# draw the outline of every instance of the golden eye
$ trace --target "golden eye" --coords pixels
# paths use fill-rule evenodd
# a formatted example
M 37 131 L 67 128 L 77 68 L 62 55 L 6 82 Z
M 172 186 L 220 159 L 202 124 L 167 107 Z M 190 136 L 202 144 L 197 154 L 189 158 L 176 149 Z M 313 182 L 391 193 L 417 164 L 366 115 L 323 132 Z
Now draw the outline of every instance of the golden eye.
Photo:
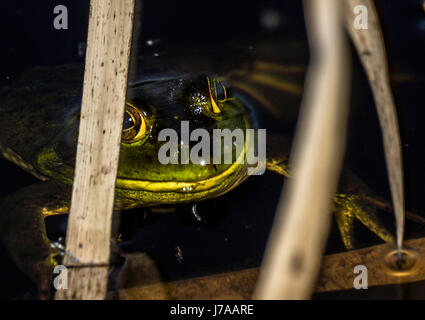
M 138 110 L 135 106 L 127 102 L 125 108 L 122 136 L 122 140 L 127 143 L 138 141 L 146 137 L 149 131 L 145 116 L 142 112 Z
M 221 113 L 220 104 L 226 102 L 227 98 L 227 94 L 226 89 L 223 84 L 219 81 L 215 79 L 211 79 L 207 77 L 210 96 L 212 108 L 212 111 L 216 114 L 217 114 Z

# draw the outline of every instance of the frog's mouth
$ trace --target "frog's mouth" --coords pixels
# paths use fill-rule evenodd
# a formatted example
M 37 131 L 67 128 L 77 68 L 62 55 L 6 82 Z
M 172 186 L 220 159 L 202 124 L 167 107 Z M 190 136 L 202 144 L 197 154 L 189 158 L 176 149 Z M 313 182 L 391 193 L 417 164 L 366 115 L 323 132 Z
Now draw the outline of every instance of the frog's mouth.
M 118 177 L 116 183 L 116 187 L 122 189 L 128 189 L 137 191 L 160 192 L 194 193 L 205 191 L 221 185 L 230 180 L 236 181 L 246 168 L 245 162 L 245 158 L 247 147 L 251 142 L 249 135 L 246 135 L 243 151 L 239 154 L 237 159 L 226 170 L 215 176 L 203 180 L 186 182 L 182 181 L 148 181 L 128 179 Z

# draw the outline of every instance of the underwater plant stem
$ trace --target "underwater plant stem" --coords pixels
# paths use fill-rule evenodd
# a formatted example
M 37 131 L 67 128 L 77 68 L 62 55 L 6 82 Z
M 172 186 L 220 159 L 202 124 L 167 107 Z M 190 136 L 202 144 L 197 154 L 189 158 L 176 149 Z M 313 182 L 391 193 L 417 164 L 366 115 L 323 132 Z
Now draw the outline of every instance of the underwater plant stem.
M 293 179 L 286 180 L 264 259 L 254 297 L 258 299 L 310 299 L 320 268 L 320 264 L 329 229 L 333 197 L 335 193 L 340 174 L 345 147 L 346 125 L 348 110 L 348 94 L 350 86 L 350 74 L 349 55 L 343 31 L 343 21 L 341 17 L 341 0 L 314 0 L 304 2 L 306 21 L 312 57 L 307 76 L 305 94 L 303 98 L 293 149 L 291 153 L 290 166 L 293 170 Z
M 75 173 L 66 242 L 66 250 L 69 254 L 64 256 L 64 264 L 68 269 L 68 289 L 56 291 L 56 299 L 104 299 L 106 295 L 108 270 L 110 258 L 110 250 L 112 215 L 123 119 L 123 107 L 125 103 L 130 48 L 133 23 L 134 0 L 91 0 L 90 5 L 88 38 L 81 115 Z
M 401 141 L 395 105 L 390 85 L 388 68 L 384 42 L 377 12 L 373 0 L 349 0 L 345 2 L 345 11 L 346 27 L 355 46 L 367 75 L 373 94 L 375 102 L 382 133 L 385 156 L 396 222 L 397 242 L 397 247 L 400 258 L 403 244 L 404 224 L 405 216 L 404 207 L 403 171 Z M 354 13 L 355 8 L 360 6 L 367 7 L 367 29 L 359 29 L 355 28 L 354 23 L 356 17 Z

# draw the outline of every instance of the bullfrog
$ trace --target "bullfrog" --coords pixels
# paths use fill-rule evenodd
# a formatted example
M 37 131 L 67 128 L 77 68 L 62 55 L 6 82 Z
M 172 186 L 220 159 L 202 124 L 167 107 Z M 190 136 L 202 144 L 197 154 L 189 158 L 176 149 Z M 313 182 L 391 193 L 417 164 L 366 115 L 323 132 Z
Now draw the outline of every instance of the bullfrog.
M 212 164 L 161 164 L 158 159 L 159 148 L 165 143 L 158 139 L 159 132 L 166 127 L 180 132 L 182 121 L 189 121 L 191 130 L 202 128 L 210 132 L 215 129 L 262 129 L 258 109 L 281 120 L 282 105 L 299 102 L 305 68 L 295 65 L 287 66 L 278 61 L 261 59 L 243 51 L 234 50 L 229 54 L 222 52 L 213 59 L 210 55 L 187 53 L 142 56 L 134 60 L 129 76 L 126 102 L 123 106 L 124 118 L 119 165 L 116 183 L 115 211 L 141 207 L 151 207 L 181 203 L 192 203 L 221 196 L 239 186 L 248 176 L 248 163 Z M 31 69 L 0 89 L 0 152 L 4 157 L 36 177 L 41 182 L 26 187 L 4 198 L 0 204 L 1 239 L 13 261 L 37 286 L 41 296 L 48 296 L 56 254 L 47 237 L 44 222 L 45 217 L 69 213 L 79 123 L 84 65 L 80 63 L 50 67 L 38 67 Z M 349 171 L 345 169 L 339 190 L 334 199 L 334 211 L 344 245 L 349 249 L 354 248 L 353 227 L 354 219 L 358 219 L 384 241 L 393 242 L 393 237 L 379 222 L 375 214 L 376 209 L 392 210 L 387 203 L 376 198 L 366 186 Z M 267 169 L 283 176 L 290 176 L 288 161 L 291 139 L 267 131 Z M 292 74 L 291 82 L 284 77 Z

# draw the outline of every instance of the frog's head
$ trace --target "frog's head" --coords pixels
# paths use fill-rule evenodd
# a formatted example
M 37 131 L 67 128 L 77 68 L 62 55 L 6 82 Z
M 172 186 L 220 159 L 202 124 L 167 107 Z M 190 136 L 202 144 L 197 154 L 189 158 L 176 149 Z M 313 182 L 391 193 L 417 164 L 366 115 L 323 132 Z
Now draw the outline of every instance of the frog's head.
M 124 118 L 118 175 L 116 184 L 118 196 L 127 207 L 142 205 L 149 205 L 200 200 L 220 195 L 236 185 L 246 177 L 246 165 L 236 162 L 236 158 L 244 157 L 247 142 L 245 138 L 242 147 L 236 148 L 237 141 L 233 141 L 233 164 L 214 164 L 212 158 L 214 153 L 210 151 L 210 158 L 197 163 L 181 163 L 182 139 L 182 121 L 188 121 L 190 132 L 198 128 L 206 129 L 210 134 L 201 140 L 207 139 L 212 150 L 213 129 L 228 129 L 232 131 L 238 128 L 244 131 L 253 126 L 253 119 L 247 107 L 238 99 L 233 96 L 230 88 L 216 77 L 204 74 L 194 73 L 183 76 L 146 80 L 133 83 L 128 90 L 126 103 L 124 107 Z M 74 173 L 75 154 L 79 119 L 79 108 L 69 115 L 66 124 L 54 143 L 42 151 L 37 158 L 37 167 L 44 174 L 71 184 Z M 159 158 L 160 148 L 169 141 L 160 141 L 159 134 L 164 129 L 173 129 L 177 133 L 179 144 L 177 150 L 178 164 L 162 164 Z M 190 149 L 199 141 L 190 141 Z M 236 154 L 235 150 L 243 150 L 240 154 Z

